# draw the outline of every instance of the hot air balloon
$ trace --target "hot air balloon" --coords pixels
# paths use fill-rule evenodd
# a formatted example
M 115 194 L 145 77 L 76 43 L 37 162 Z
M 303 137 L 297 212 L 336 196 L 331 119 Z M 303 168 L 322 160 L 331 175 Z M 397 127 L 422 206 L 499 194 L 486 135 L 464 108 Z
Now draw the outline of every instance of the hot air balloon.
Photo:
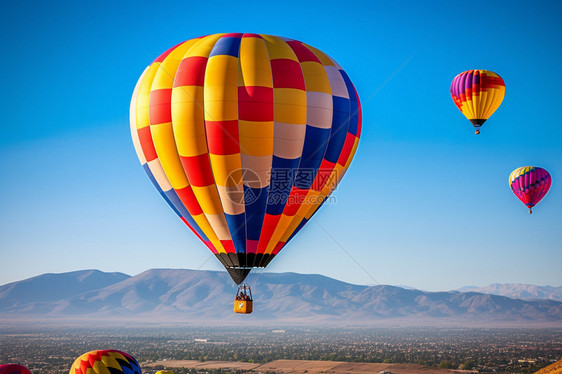
M 510 175 L 509 180 L 509 184 L 513 192 L 529 209 L 529 214 L 532 214 L 532 209 L 547 193 L 551 185 L 551 176 L 545 169 L 538 167 L 526 166 L 515 169 Z
M 475 134 L 479 134 L 482 125 L 499 107 L 503 100 L 505 93 L 505 85 L 503 79 L 496 73 L 486 70 L 468 70 L 456 76 L 453 80 L 451 86 L 451 95 L 455 104 L 459 109 L 473 125 L 475 128 Z
M 0 366 L 0 374 L 31 374 L 31 371 L 24 366 L 16 364 L 3 364 L 1 365 Z
M 137 374 L 141 374 L 141 369 L 135 358 L 126 353 L 116 350 L 95 350 L 82 355 L 75 360 L 68 374 L 101 374 L 110 373 Z
M 336 187 L 347 170 L 357 148 L 361 129 L 361 115 L 358 95 L 348 75 L 333 59 L 318 49 L 298 41 L 271 35 L 231 33 L 209 35 L 180 43 L 159 56 L 142 74 L 133 93 L 130 113 L 132 138 L 139 160 L 155 187 L 174 211 L 225 267 L 236 284 L 242 283 L 251 269 L 266 266 L 306 223 Z

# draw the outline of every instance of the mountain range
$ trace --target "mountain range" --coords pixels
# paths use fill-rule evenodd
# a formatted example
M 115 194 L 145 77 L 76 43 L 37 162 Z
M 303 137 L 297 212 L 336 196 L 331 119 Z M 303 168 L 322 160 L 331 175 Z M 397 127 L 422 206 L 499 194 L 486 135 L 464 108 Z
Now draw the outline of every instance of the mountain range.
M 225 323 L 243 323 L 248 320 L 254 323 L 281 322 L 309 324 L 382 325 L 388 324 L 429 325 L 455 324 L 460 325 L 504 325 L 527 326 L 531 324 L 562 326 L 562 302 L 552 299 L 523 300 L 471 291 L 429 292 L 392 286 L 368 286 L 349 284 L 325 276 L 290 273 L 263 273 L 250 276 L 247 281 L 252 287 L 254 299 L 254 313 L 250 315 L 237 315 L 232 310 L 236 287 L 226 272 L 170 269 L 152 269 L 131 277 L 121 273 L 106 273 L 96 270 L 87 270 L 58 274 L 47 274 L 0 286 L 0 319 L 7 321 L 28 321 L 46 319 L 62 321 L 98 320 L 117 321 Z
M 466 286 L 459 289 L 457 291 L 466 292 L 475 292 L 496 295 L 505 296 L 516 299 L 528 300 L 547 299 L 562 301 L 562 286 L 558 287 L 546 286 L 540 286 L 525 284 L 520 284 L 516 283 L 512 284 L 503 284 L 495 283 L 490 285 L 482 287 L 470 286 Z

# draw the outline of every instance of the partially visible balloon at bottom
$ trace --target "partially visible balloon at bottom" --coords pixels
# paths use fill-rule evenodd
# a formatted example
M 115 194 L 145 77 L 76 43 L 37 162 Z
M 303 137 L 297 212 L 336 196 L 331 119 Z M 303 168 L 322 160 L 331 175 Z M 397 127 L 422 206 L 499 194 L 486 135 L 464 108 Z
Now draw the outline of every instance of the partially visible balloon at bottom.
M 160 370 L 162 371 L 158 371 L 154 374 L 176 374 L 172 371 L 166 370 Z
M 126 374 L 141 374 L 141 368 L 135 358 L 128 354 L 117 350 L 95 350 L 82 355 L 75 360 L 68 374 L 104 374 L 108 373 L 115 374 L 121 373 Z
M 16 364 L 3 364 L 1 365 L 0 366 L 0 374 L 31 374 L 31 371 L 24 366 Z

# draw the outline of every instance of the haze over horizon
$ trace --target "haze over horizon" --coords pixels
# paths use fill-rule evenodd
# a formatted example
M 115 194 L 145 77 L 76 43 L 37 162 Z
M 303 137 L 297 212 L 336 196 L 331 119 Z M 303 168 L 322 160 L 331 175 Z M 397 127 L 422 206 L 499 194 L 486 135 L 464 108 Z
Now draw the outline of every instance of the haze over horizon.
M 135 275 L 152 268 L 224 269 L 160 198 L 138 163 L 129 134 L 129 102 L 135 84 L 143 69 L 163 51 L 183 40 L 218 32 L 254 32 L 290 37 L 317 47 L 332 56 L 348 73 L 362 100 L 363 130 L 358 151 L 331 204 L 327 204 L 267 268 L 267 272 L 290 272 L 325 275 L 348 283 L 405 285 L 429 291 L 456 289 L 468 285 L 485 286 L 496 282 L 562 286 L 562 231 L 559 226 L 562 209 L 562 121 L 559 62 L 562 58 L 562 2 L 476 1 L 469 7 L 459 2 L 433 1 L 428 4 L 410 0 L 396 4 L 384 2 L 358 2 L 347 6 L 331 1 L 289 2 L 282 5 L 220 2 L 210 12 L 203 3 L 172 3 L 158 7 L 148 2 L 124 3 L 27 2 L 6 4 L 0 18 L 0 45 L 7 58 L 1 60 L 0 107 L 3 114 L 0 148 L 2 182 L 0 189 L 1 285 L 42 274 L 92 268 Z M 454 75 L 472 68 L 487 68 L 501 75 L 507 87 L 504 102 L 476 137 L 470 124 L 454 105 L 448 90 Z M 508 187 L 509 172 L 522 165 L 538 165 L 550 171 L 553 181 L 551 190 L 530 216 Z

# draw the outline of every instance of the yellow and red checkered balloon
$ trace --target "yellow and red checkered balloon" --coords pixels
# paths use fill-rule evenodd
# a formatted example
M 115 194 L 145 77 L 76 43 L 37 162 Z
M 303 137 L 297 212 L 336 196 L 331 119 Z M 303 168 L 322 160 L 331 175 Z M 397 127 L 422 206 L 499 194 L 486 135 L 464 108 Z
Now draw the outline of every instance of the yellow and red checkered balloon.
M 336 187 L 348 169 L 357 147 L 361 131 L 361 113 L 358 95 L 348 75 L 333 59 L 318 49 L 298 41 L 271 35 L 232 33 L 210 35 L 185 41 L 166 51 L 145 69 L 134 90 L 130 113 L 132 137 L 138 157 L 150 179 L 173 210 L 225 266 L 236 283 L 241 283 L 252 268 L 266 266 L 306 223 Z

